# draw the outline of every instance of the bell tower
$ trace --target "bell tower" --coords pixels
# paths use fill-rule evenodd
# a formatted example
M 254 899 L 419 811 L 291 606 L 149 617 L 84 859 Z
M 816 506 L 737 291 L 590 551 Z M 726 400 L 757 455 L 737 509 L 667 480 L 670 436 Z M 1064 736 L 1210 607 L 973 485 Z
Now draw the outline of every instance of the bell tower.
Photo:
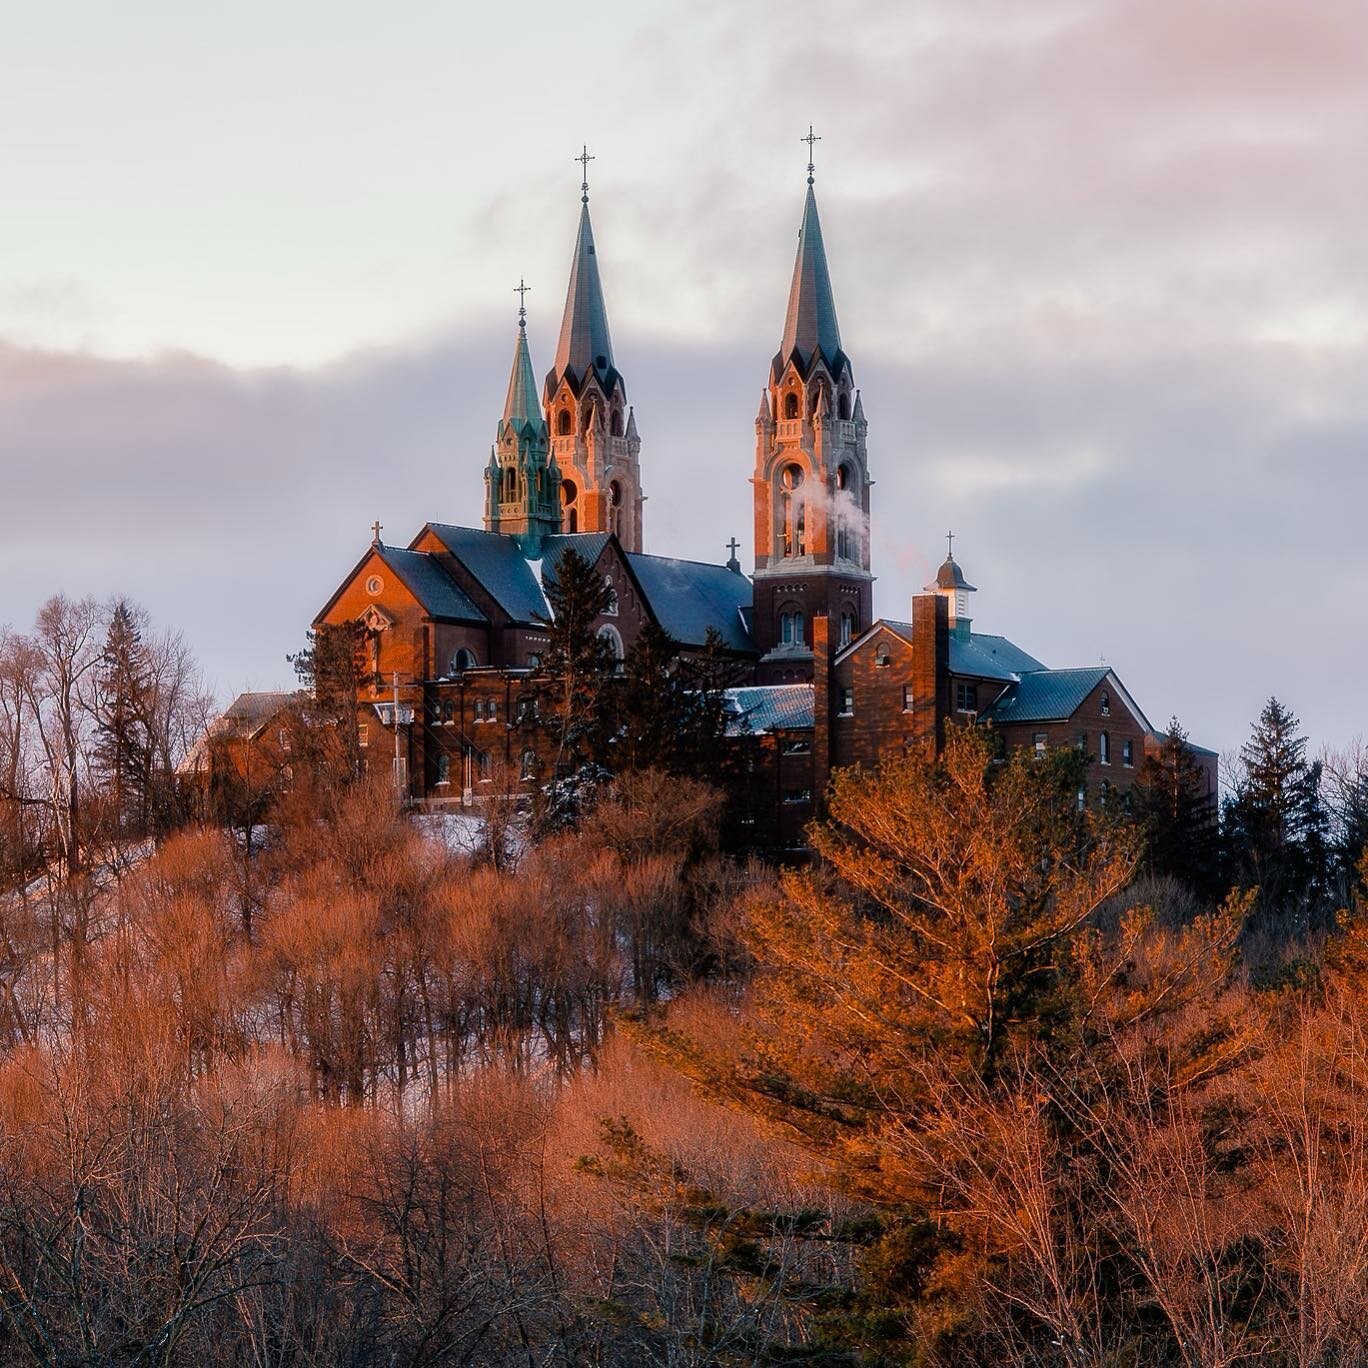
M 643 502 L 639 459 L 640 441 L 634 415 L 627 403 L 625 381 L 615 365 L 589 208 L 587 165 L 592 159 L 585 148 L 578 160 L 584 169 L 580 216 L 563 319 L 553 368 L 546 377 L 543 396 L 552 452 L 561 473 L 562 530 L 566 532 L 615 532 L 626 551 L 643 550 Z
M 866 453 L 866 420 L 849 359 L 842 349 L 832 288 L 815 197 L 812 146 L 819 140 L 810 128 L 807 190 L 781 345 L 773 359 L 756 420 L 756 460 L 753 478 L 755 527 L 754 634 L 762 652 L 760 679 L 770 682 L 806 680 L 812 676 L 813 620 L 824 616 L 833 652 L 864 631 L 873 619 L 869 543 L 870 481 Z
M 526 334 L 525 282 L 519 281 L 520 303 L 515 351 L 505 405 L 485 475 L 485 500 L 484 523 L 486 530 L 513 535 L 527 556 L 539 557 L 542 540 L 561 531 L 560 472 L 553 454 L 538 397 Z

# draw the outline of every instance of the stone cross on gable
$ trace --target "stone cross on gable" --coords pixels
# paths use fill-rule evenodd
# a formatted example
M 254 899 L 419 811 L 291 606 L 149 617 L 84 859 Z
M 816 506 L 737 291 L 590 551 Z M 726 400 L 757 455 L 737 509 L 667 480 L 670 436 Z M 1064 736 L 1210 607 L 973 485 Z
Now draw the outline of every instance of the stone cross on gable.
M 731 559 L 736 559 L 736 554 L 739 549 L 739 541 L 734 537 L 727 542 L 727 547 L 731 555 Z
M 382 530 L 382 525 L 377 519 L 372 525 L 372 545 L 377 547 L 380 543 L 380 534 Z

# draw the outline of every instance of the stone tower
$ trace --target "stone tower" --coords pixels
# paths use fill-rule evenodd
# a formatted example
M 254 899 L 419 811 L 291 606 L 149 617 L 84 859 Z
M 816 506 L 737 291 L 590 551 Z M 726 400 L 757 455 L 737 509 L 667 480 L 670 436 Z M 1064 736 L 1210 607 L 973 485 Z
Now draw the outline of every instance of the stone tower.
M 545 413 L 553 454 L 561 473 L 562 531 L 567 532 L 615 532 L 626 551 L 642 551 L 643 497 L 639 464 L 640 442 L 633 412 L 628 405 L 624 380 L 615 365 L 589 209 L 587 180 L 582 187 L 582 204 L 563 319 L 553 368 L 547 375 L 544 388 Z
M 849 359 L 842 349 L 833 294 L 809 164 L 808 186 L 782 341 L 773 359 L 756 422 L 756 464 L 753 478 L 755 527 L 754 634 L 763 653 L 760 679 L 776 682 L 811 678 L 814 618 L 824 616 L 833 652 L 866 629 L 873 619 L 869 540 L 870 481 L 866 456 L 866 422 Z
M 540 405 L 526 335 L 526 309 L 520 307 L 515 351 L 505 405 L 485 477 L 484 527 L 489 531 L 514 535 L 526 555 L 538 558 L 543 538 L 560 532 L 562 523 L 560 501 L 561 477 L 557 461 L 551 453 L 549 436 Z

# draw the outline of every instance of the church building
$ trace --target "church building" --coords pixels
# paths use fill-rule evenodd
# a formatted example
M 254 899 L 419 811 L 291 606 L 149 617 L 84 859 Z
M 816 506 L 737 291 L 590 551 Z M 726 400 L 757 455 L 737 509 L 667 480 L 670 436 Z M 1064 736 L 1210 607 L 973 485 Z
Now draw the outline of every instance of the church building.
M 686 655 L 718 642 L 744 682 L 726 692 L 730 729 L 750 771 L 742 818 L 756 846 L 798 846 L 834 767 L 875 763 L 887 750 L 937 742 L 950 721 L 993 727 L 1007 746 L 1080 746 L 1090 756 L 1088 786 L 1079 801 L 1128 789 L 1159 736 L 1119 678 L 1107 666 L 1054 670 L 1004 637 L 974 632 L 969 605 L 975 589 L 950 551 L 932 584 L 912 600 L 908 617 L 875 618 L 869 528 L 872 510 L 865 409 L 842 341 L 810 161 L 798 243 L 779 347 L 769 363 L 754 425 L 754 564 L 748 577 L 735 555 L 714 565 L 647 552 L 642 440 L 613 342 L 585 180 L 554 364 L 538 387 L 520 305 L 508 386 L 484 475 L 483 527 L 427 522 L 402 546 L 387 543 L 377 522 L 369 545 L 315 618 L 314 626 L 359 622 L 367 649 L 367 682 L 358 701 L 359 740 L 377 764 L 399 758 L 401 784 L 413 802 L 475 804 L 498 788 L 544 783 L 548 763 L 520 718 L 528 679 L 544 657 L 550 611 L 545 590 L 570 547 L 598 570 L 612 592 L 597 629 L 622 660 L 648 621 L 663 627 Z M 1215 757 L 1198 751 L 1215 793 Z

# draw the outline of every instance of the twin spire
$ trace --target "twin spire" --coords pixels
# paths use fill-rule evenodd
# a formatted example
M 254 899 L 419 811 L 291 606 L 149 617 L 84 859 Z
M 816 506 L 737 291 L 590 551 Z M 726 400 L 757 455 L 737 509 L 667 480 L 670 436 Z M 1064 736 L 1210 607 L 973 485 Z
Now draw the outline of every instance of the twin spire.
M 498 435 L 502 436 L 507 425 L 513 424 L 521 428 L 528 424 L 544 429 L 545 422 L 540 403 L 526 335 L 526 318 L 525 295 L 530 288 L 522 280 L 515 292 L 520 294 L 519 318 L 514 360 Z

